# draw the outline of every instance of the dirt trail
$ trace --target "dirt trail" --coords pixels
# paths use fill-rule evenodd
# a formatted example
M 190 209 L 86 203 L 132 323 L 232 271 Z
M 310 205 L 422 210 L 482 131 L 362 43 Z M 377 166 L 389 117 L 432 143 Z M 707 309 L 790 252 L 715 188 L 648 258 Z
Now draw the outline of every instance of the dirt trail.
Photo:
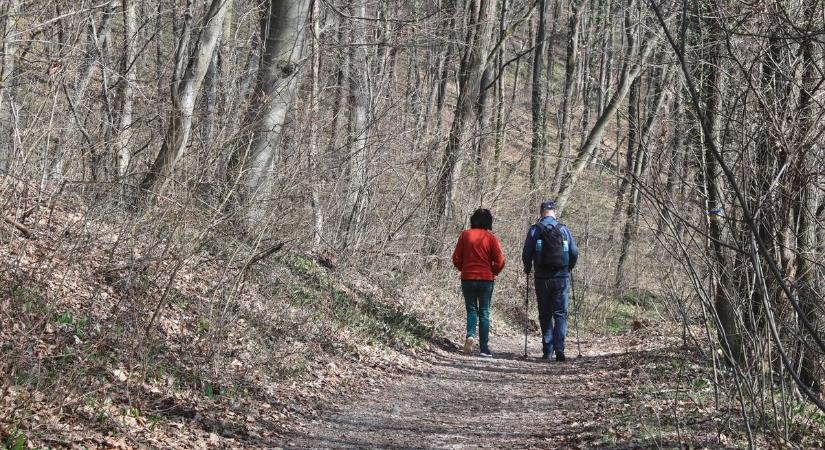
M 466 356 L 456 352 L 438 352 L 419 373 L 407 376 L 324 415 L 319 420 L 306 424 L 301 433 L 294 434 L 284 444 L 286 448 L 392 448 L 656 448 L 673 445 L 648 433 L 635 415 L 643 409 L 634 400 L 633 387 L 650 377 L 639 366 L 638 361 L 659 358 L 655 352 L 627 350 L 627 339 L 612 338 L 583 343 L 583 357 L 562 363 L 534 358 L 522 360 L 523 339 L 513 337 L 495 339 L 491 344 L 496 352 L 494 359 Z M 577 355 L 575 341 L 569 340 L 568 356 Z M 532 356 L 540 355 L 538 344 L 534 338 L 530 350 Z

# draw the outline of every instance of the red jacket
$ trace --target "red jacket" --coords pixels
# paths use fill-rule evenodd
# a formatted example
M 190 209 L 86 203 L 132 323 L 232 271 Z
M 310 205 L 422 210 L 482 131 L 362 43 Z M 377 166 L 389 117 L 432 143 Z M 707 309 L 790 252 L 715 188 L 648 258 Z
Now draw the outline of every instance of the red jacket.
M 505 259 L 499 241 L 488 229 L 468 229 L 461 233 L 452 256 L 454 266 L 461 271 L 461 280 L 493 281 L 505 266 Z

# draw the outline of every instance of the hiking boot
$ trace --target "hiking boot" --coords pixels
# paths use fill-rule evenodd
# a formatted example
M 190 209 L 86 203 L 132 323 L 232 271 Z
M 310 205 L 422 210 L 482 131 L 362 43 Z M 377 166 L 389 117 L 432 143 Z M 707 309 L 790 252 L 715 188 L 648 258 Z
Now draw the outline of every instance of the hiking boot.
M 562 362 L 566 361 L 566 358 L 564 352 L 560 351 L 556 351 L 555 357 L 556 361 Z
M 480 354 L 479 354 L 481 357 L 492 358 L 492 352 L 488 349 L 490 348 L 483 348 L 480 350 Z
M 474 338 L 473 336 L 470 336 L 466 337 L 463 349 L 463 353 L 467 355 L 468 355 L 472 352 L 474 345 Z
M 543 352 L 542 357 L 543 360 L 550 360 L 551 358 L 551 352 Z

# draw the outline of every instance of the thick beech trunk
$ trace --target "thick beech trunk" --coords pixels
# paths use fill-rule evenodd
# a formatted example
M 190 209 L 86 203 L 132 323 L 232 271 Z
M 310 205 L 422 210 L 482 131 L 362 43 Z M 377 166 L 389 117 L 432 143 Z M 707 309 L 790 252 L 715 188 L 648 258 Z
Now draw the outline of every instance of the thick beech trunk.
M 121 92 L 120 123 L 118 129 L 118 136 L 116 140 L 118 174 L 121 178 L 127 174 L 131 159 L 130 143 L 132 138 L 133 104 L 133 88 L 137 81 L 136 62 L 137 21 L 136 14 L 136 0 L 124 0 L 123 8 L 124 28 L 124 49 L 123 64 L 124 68 L 121 83 Z
M 284 0 L 271 0 L 267 5 L 261 21 L 262 51 L 257 81 L 245 127 L 246 134 L 235 150 L 229 174 L 233 178 L 238 175 L 238 169 L 248 195 L 246 199 L 252 201 L 266 190 L 272 165 L 278 158 L 279 142 L 287 113 L 296 93 L 298 64 L 302 56 L 306 25 L 310 4 L 309 0 L 288 1 Z M 253 206 L 250 212 L 254 218 L 263 213 Z
M 14 135 L 15 122 L 14 105 L 11 86 L 16 64 L 18 43 L 17 34 L 17 24 L 20 12 L 20 0 L 9 0 L 6 6 L 2 40 L 0 59 L 0 132 L 6 136 L 0 137 L 0 172 L 8 171 L 12 165 L 17 153 L 16 139 Z
M 368 125 L 370 104 L 369 79 L 370 69 L 367 56 L 369 49 L 367 45 L 366 24 L 364 19 L 354 19 L 352 44 L 350 48 L 349 107 L 350 112 L 349 119 L 348 153 L 349 167 L 349 182 L 347 191 L 345 212 L 347 216 L 345 245 L 357 245 L 359 230 L 368 201 L 367 197 L 368 189 L 367 183 L 369 159 L 368 137 L 369 133 Z M 362 2 L 351 8 L 352 16 L 362 18 L 366 17 L 366 4 Z

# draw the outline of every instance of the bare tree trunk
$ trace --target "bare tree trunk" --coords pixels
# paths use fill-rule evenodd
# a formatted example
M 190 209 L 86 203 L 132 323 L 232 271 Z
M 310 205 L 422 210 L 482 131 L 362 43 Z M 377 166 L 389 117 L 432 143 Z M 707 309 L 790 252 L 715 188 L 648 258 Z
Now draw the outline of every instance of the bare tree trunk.
M 484 204 L 484 192 L 486 181 L 486 169 L 489 164 L 484 156 L 484 151 L 488 148 L 490 132 L 488 131 L 490 119 L 488 104 L 489 90 L 485 88 L 492 83 L 492 70 L 489 66 L 484 70 L 481 81 L 479 97 L 476 104 L 476 110 L 475 153 L 476 185 L 475 187 L 479 205 Z
M 428 125 L 429 132 L 427 137 L 429 141 L 426 161 L 428 169 L 436 165 L 435 156 L 443 142 L 444 118 L 448 87 L 453 70 L 451 62 L 458 46 L 456 42 L 461 40 L 458 23 L 459 14 L 457 8 L 456 0 L 445 0 L 439 3 L 441 13 L 447 20 L 448 25 L 443 35 L 446 42 L 442 48 L 432 49 L 437 56 L 437 64 L 432 64 L 429 71 L 433 80 L 433 86 L 428 104 L 428 117 L 434 117 L 434 126 Z M 425 186 L 428 191 L 432 190 L 433 181 L 429 169 L 425 174 Z M 434 209 L 431 203 L 426 220 L 428 224 L 433 222 Z M 436 171 L 435 178 L 437 183 L 441 173 Z
M 459 39 L 458 31 L 456 25 L 456 19 L 457 13 L 455 0 L 446 0 L 443 10 L 449 17 L 448 43 L 443 52 L 440 52 L 440 56 L 438 68 L 436 71 L 438 85 L 434 93 L 436 97 L 435 102 L 435 106 L 436 125 L 434 134 L 436 138 L 434 143 L 440 145 L 442 137 L 444 108 L 446 103 L 448 83 L 450 79 L 450 71 L 449 63 L 452 59 L 455 52 L 455 46 L 451 41 Z
M 64 85 L 64 93 L 69 104 L 69 114 L 72 119 L 68 123 L 60 135 L 61 146 L 53 155 L 49 165 L 49 170 L 44 172 L 41 183 L 45 186 L 52 179 L 61 180 L 66 170 L 67 153 L 70 148 L 86 146 L 90 151 L 86 152 L 89 156 L 90 165 L 93 180 L 96 180 L 99 162 L 95 158 L 95 154 L 91 149 L 95 148 L 96 143 L 84 126 L 85 115 L 81 118 L 80 106 L 84 100 L 87 88 L 103 63 L 103 52 L 106 47 L 114 11 L 115 3 L 111 2 L 105 5 L 98 27 L 91 22 L 87 52 L 88 56 L 81 70 L 81 74 L 72 95 Z M 105 92 L 107 85 L 107 78 L 104 72 L 103 83 Z M 85 143 L 71 142 L 79 136 Z M 108 100 L 107 93 L 104 92 L 104 99 Z
M 150 170 L 141 182 L 139 195 L 144 200 L 162 191 L 166 182 L 174 170 L 177 162 L 182 155 L 189 141 L 192 124 L 192 115 L 200 89 L 222 29 L 223 21 L 232 3 L 227 0 L 213 0 L 204 19 L 204 26 L 201 30 L 196 44 L 182 79 L 178 84 L 177 79 L 173 79 L 172 96 L 173 108 L 163 144 Z M 180 45 L 176 66 L 181 67 L 186 58 Z
M 613 48 L 613 36 L 612 27 L 613 23 L 612 16 L 613 18 L 612 10 L 613 0 L 601 0 L 605 5 L 602 11 L 604 26 L 602 27 L 603 39 L 602 52 L 600 60 L 599 83 L 599 88 L 597 104 L 598 104 L 598 113 L 601 114 L 605 107 L 610 80 Z
M 539 185 L 540 175 L 546 159 L 545 153 L 546 142 L 544 132 L 544 86 L 545 80 L 542 74 L 544 63 L 544 42 L 546 38 L 546 27 L 547 5 L 546 0 L 538 0 L 538 25 L 536 35 L 533 63 L 531 98 L 532 136 L 530 159 L 530 189 L 537 189 Z
M 646 170 L 649 150 L 648 141 L 659 111 L 664 101 L 666 88 L 670 81 L 669 70 L 665 69 L 655 82 L 655 92 L 646 109 L 647 118 L 634 139 L 633 150 L 636 155 L 632 160 L 632 165 L 627 167 L 628 173 L 626 177 L 630 184 L 630 191 L 625 212 L 621 249 L 617 267 L 616 288 L 620 287 L 625 279 L 625 265 L 637 232 L 638 225 L 637 216 L 639 210 L 640 194 L 640 189 Z M 638 129 L 640 122 L 638 111 L 628 117 L 631 122 L 631 130 Z M 628 149 L 629 153 L 631 149 L 630 143 Z M 612 222 L 617 224 L 617 219 Z
M 336 73 L 336 85 L 335 97 L 331 111 L 332 123 L 328 147 L 328 153 L 332 154 L 336 154 L 341 146 L 341 138 L 342 132 L 347 125 L 347 117 L 343 112 L 348 96 L 348 85 L 350 66 L 349 57 L 350 51 L 343 51 L 342 60 L 336 62 L 338 69 Z M 338 33 L 337 35 L 339 42 L 347 42 L 347 33 L 342 18 L 338 26 Z
M 102 13 L 100 24 L 91 30 L 90 35 L 92 39 L 88 47 L 88 51 L 91 56 L 86 62 L 77 86 L 75 92 L 74 98 L 78 100 L 82 99 L 90 82 L 100 67 L 101 52 L 108 39 L 112 20 L 114 16 L 114 8 L 115 2 L 109 2 Z
M 192 22 L 193 16 L 192 9 L 194 0 L 186 0 L 183 11 L 182 27 L 178 29 L 178 21 L 179 17 L 177 12 L 180 2 L 173 0 L 175 15 L 172 19 L 173 35 L 178 41 L 176 49 L 172 80 L 171 88 L 172 96 L 179 87 L 182 81 L 187 64 L 191 60 L 186 57 L 190 54 L 189 47 L 192 35 Z
M 14 133 L 15 123 L 14 104 L 11 85 L 14 74 L 17 55 L 18 39 L 17 23 L 20 15 L 20 5 L 19 0 L 9 0 L 6 6 L 5 16 L 6 20 L 3 28 L 2 53 L 0 60 L 0 132 L 5 133 L 7 128 L 3 124 L 8 123 L 8 140 L 7 144 L 0 137 L 0 172 L 4 172 L 10 169 L 17 154 L 16 140 Z
M 715 269 L 712 274 L 712 293 L 714 300 L 714 309 L 721 325 L 720 340 L 723 344 L 725 351 L 731 351 L 727 356 L 739 362 L 743 356 L 742 336 L 737 323 L 736 307 L 726 290 L 731 285 L 727 259 L 722 245 L 723 231 L 721 220 L 715 215 L 711 215 L 706 212 L 723 208 L 719 185 L 721 174 L 719 165 L 713 153 L 714 146 L 718 147 L 719 125 L 720 118 L 719 105 L 722 100 L 722 60 L 719 40 L 719 31 L 716 24 L 712 24 L 707 36 L 707 58 L 704 65 L 706 72 L 702 95 L 706 106 L 705 121 L 708 127 L 704 135 L 710 137 L 714 142 L 703 139 L 702 170 L 705 193 L 705 208 L 704 215 L 708 232 L 710 238 L 708 244 L 715 263 Z
M 552 11 L 552 26 L 550 34 L 553 38 L 547 43 L 546 60 L 546 90 L 544 102 L 543 118 L 544 118 L 543 130 L 545 142 L 545 153 L 548 149 L 547 146 L 550 122 L 548 121 L 548 117 L 551 106 L 551 100 L 555 100 L 553 90 L 554 82 L 553 84 L 554 70 L 556 61 L 555 52 L 556 38 L 560 22 L 561 6 L 561 0 L 554 0 Z M 546 179 L 547 175 L 547 162 L 545 157 L 545 163 L 540 175 L 541 179 Z M 560 114 L 556 111 L 555 118 L 555 124 L 556 129 L 560 128 Z
M 319 158 L 320 136 L 322 129 L 318 124 L 321 115 L 319 106 L 320 98 L 320 76 L 321 54 L 319 39 L 321 30 L 321 10 L 319 1 L 314 1 L 312 10 L 311 21 L 313 29 L 313 36 L 311 40 L 312 52 L 311 57 L 312 65 L 310 75 L 310 83 L 311 87 L 308 123 L 310 124 L 310 144 L 307 167 L 311 178 L 315 178 L 319 171 Z M 324 221 L 324 212 L 321 203 L 320 183 L 310 180 L 309 184 L 310 198 L 310 205 L 313 216 L 313 225 L 312 243 L 313 249 L 317 251 L 320 247 Z
M 618 189 L 611 221 L 613 223 L 618 222 L 624 201 L 624 197 L 633 175 L 634 158 L 636 158 L 639 134 L 639 107 L 641 86 L 641 76 L 631 84 L 628 111 L 627 142 L 626 158 L 624 172 L 621 182 Z M 614 237 L 611 232 L 610 240 Z M 617 171 L 622 168 L 617 167 Z
M 663 195 L 665 201 L 668 208 L 661 211 L 657 223 L 656 229 L 657 235 L 661 235 L 673 217 L 670 210 L 675 203 L 677 181 L 681 174 L 684 156 L 684 146 L 685 140 L 684 135 L 686 131 L 683 124 L 684 118 L 681 99 L 681 91 L 677 89 L 675 93 L 673 112 L 675 127 L 671 137 L 670 146 L 671 150 L 669 154 L 666 179 Z
M 612 25 L 612 0 L 600 0 L 601 10 L 600 8 L 601 19 L 600 17 L 601 30 L 599 42 L 601 46 L 596 106 L 596 114 L 597 116 L 604 112 L 611 75 L 611 59 L 613 38 Z M 600 156 L 601 143 L 599 143 L 593 153 L 590 160 L 591 165 Z
M 253 35 L 247 59 L 246 67 L 244 71 L 244 75 L 240 81 L 238 89 L 239 95 L 239 100 L 241 104 L 245 104 L 248 95 L 250 91 L 250 87 L 253 86 L 259 69 L 261 50 L 261 37 L 259 33 Z
M 648 35 L 643 43 L 638 60 L 633 63 L 625 61 L 621 76 L 618 83 L 617 90 L 613 95 L 602 113 L 588 134 L 570 170 L 564 177 L 557 198 L 557 210 L 560 214 L 567 202 L 578 178 L 586 166 L 607 128 L 608 123 L 616 113 L 621 103 L 628 92 L 631 84 L 638 76 L 646 60 L 656 43 L 656 39 L 652 36 Z M 627 54 L 632 56 L 634 45 L 629 45 Z
M 201 168 L 205 168 L 208 163 L 209 155 L 212 146 L 219 91 L 221 64 L 220 45 L 216 45 L 209 63 L 205 77 L 204 98 L 205 113 L 202 125 L 202 132 L 203 148 L 201 148 L 198 157 L 199 164 Z
M 498 64 L 496 86 L 496 122 L 493 179 L 493 187 L 496 192 L 499 188 L 499 180 L 501 165 L 501 158 L 506 140 L 506 135 L 504 111 L 505 98 L 504 85 L 504 77 L 506 49 L 506 45 L 500 45 L 497 56 Z M 508 9 L 508 0 L 501 0 L 501 10 L 499 20 L 499 39 L 504 40 L 507 27 L 506 16 Z
M 304 27 L 307 21 L 310 0 L 291 1 L 283 0 L 271 0 L 261 23 L 263 42 L 263 50 L 257 83 L 250 110 L 246 120 L 246 137 L 236 148 L 230 165 L 233 169 L 229 171 L 230 176 L 235 177 L 239 168 L 251 201 L 265 190 L 269 181 L 268 173 L 277 156 L 278 145 L 286 115 L 294 97 L 297 85 L 298 64 L 301 58 L 305 36 Z M 263 213 L 254 207 L 249 211 L 253 220 Z
M 164 47 L 163 42 L 164 42 L 163 11 L 164 0 L 158 0 L 157 5 L 155 27 L 156 38 L 155 53 L 155 71 L 156 93 L 159 99 L 163 97 L 162 93 L 164 89 L 163 74 Z M 175 23 L 173 19 L 171 23 Z
M 132 94 L 133 86 L 137 81 L 137 74 L 135 69 L 136 61 L 136 41 L 137 35 L 136 0 L 123 0 L 124 32 L 123 78 L 121 82 L 121 88 L 120 97 L 121 101 L 120 114 L 120 123 L 118 129 L 118 137 L 116 141 L 118 160 L 118 173 L 121 178 L 127 175 L 131 159 L 130 143 L 132 138 L 133 104 Z
M 598 103 L 591 101 L 593 86 L 591 72 L 593 69 L 594 51 L 595 25 L 598 18 L 598 5 L 595 0 L 586 5 L 589 7 L 589 14 L 583 14 L 582 18 L 584 27 L 583 46 L 584 57 L 581 61 L 578 79 L 581 87 L 581 96 L 583 105 L 579 130 L 580 135 L 579 140 L 583 141 L 588 128 L 591 115 L 593 111 L 598 109 Z
M 343 245 L 357 245 L 358 237 L 365 207 L 368 201 L 367 197 L 368 189 L 367 182 L 369 158 L 368 151 L 368 125 L 370 104 L 368 79 L 370 70 L 367 57 L 369 51 L 366 40 L 366 25 L 364 19 L 354 19 L 352 38 L 350 46 L 350 64 L 349 93 L 350 119 L 348 144 L 349 152 L 349 184 L 347 192 L 345 214 L 347 214 L 346 237 Z M 366 18 L 366 5 L 363 1 L 351 7 L 351 12 L 354 17 Z
M 640 174 L 638 168 L 644 165 L 644 161 L 640 162 L 639 158 L 644 156 L 640 148 L 648 139 L 653 127 L 655 118 L 664 101 L 664 84 L 670 81 L 670 71 L 660 75 L 658 80 L 654 80 L 655 84 L 655 92 L 651 103 L 648 108 L 646 121 L 642 125 L 639 114 L 640 88 L 639 86 L 641 79 L 637 79 L 631 87 L 628 118 L 628 140 L 625 172 L 618 190 L 612 218 L 612 223 L 618 221 L 628 188 L 637 189 L 636 183 Z
M 431 237 L 442 236 L 444 230 L 442 226 L 449 222 L 453 216 L 453 205 L 455 193 L 464 160 L 464 147 L 469 140 L 468 132 L 472 124 L 480 91 L 483 73 L 488 63 L 487 58 L 490 44 L 495 4 L 495 0 L 470 0 L 467 12 L 469 19 L 465 41 L 467 46 L 463 56 L 459 73 L 459 95 L 452 124 L 439 175 L 435 196 L 435 217 L 431 217 Z M 431 251 L 436 253 L 440 248 L 440 240 L 432 242 Z
M 822 261 L 823 253 L 817 251 L 817 227 L 821 232 L 824 228 L 817 214 L 822 214 L 825 203 L 821 203 L 817 180 L 816 165 L 816 143 L 811 140 L 816 133 L 817 114 L 821 114 L 814 101 L 820 81 L 818 77 L 814 43 L 812 35 L 817 7 L 816 0 L 808 0 L 803 3 L 808 35 L 802 41 L 800 45 L 802 61 L 801 87 L 799 93 L 799 125 L 796 133 L 799 144 L 794 177 L 795 181 L 792 191 L 796 194 L 797 250 L 795 254 L 796 276 L 795 283 L 805 319 L 819 330 L 820 324 L 821 298 L 817 293 L 817 287 L 821 287 L 816 275 L 817 269 L 814 261 Z M 820 390 L 823 382 L 822 353 L 805 349 L 816 348 L 816 343 L 801 339 L 798 344 L 800 348 L 798 365 L 802 381 L 811 388 Z
M 817 197 L 817 188 L 815 183 L 811 180 L 814 176 L 804 177 L 809 171 L 810 163 L 813 159 L 807 150 L 799 155 L 797 168 L 799 180 L 797 206 L 798 216 L 797 247 L 795 264 L 797 269 L 796 284 L 799 298 L 806 320 L 818 329 L 820 320 L 818 312 L 821 306 L 820 298 L 817 294 L 817 288 L 818 284 L 816 278 L 816 266 L 812 261 L 821 260 L 822 255 L 817 255 L 816 217 L 814 213 Z M 822 362 L 823 358 L 819 352 L 808 350 L 815 347 L 815 343 L 802 339 L 798 344 L 800 349 L 798 366 L 802 380 L 811 388 L 819 389 L 823 378 Z M 800 323 L 799 328 L 803 328 Z
M 205 78 L 205 115 L 203 121 L 201 136 L 203 143 L 199 153 L 198 164 L 199 169 L 204 176 L 210 176 L 220 175 L 212 169 L 214 161 L 218 160 L 213 153 L 216 147 L 217 131 L 223 127 L 228 122 L 221 120 L 224 115 L 220 114 L 220 107 L 225 104 L 225 99 L 229 94 L 222 89 L 221 80 L 225 71 L 233 63 L 229 60 L 231 52 L 228 44 L 232 38 L 232 8 L 229 9 L 224 20 L 222 33 L 215 47 Z M 238 96 L 241 100 L 237 104 L 242 104 L 243 97 Z
M 579 53 L 578 44 L 581 19 L 581 15 L 587 0 L 570 0 L 572 10 L 569 19 L 565 78 L 561 112 L 562 116 L 559 132 L 559 151 L 552 189 L 553 194 L 559 192 L 563 177 L 569 164 L 567 160 L 570 154 L 570 141 L 572 117 L 573 97 L 573 88 Z

